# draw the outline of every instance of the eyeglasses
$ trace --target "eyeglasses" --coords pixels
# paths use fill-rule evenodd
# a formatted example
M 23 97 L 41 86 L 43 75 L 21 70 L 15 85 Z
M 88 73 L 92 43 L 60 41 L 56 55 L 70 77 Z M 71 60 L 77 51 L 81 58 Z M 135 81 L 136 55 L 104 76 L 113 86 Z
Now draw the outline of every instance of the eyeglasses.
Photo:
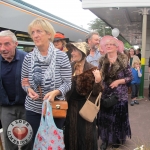
M 110 46 L 117 46 L 114 44 L 106 44 L 105 47 Z

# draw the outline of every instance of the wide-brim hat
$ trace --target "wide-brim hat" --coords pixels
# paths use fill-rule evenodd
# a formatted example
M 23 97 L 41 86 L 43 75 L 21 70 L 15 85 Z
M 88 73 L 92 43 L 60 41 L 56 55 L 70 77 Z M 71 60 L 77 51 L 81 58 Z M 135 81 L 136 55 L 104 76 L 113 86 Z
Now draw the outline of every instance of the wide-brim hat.
M 122 41 L 118 40 L 118 45 L 119 47 L 118 51 L 122 53 L 123 53 L 124 49 L 124 43 Z
M 118 47 L 118 51 L 122 53 L 124 50 L 124 46 L 123 42 L 119 40 L 115 37 L 109 35 L 105 35 L 107 36 L 102 37 L 100 43 L 101 48 L 106 52 L 106 46 L 105 46 L 107 42 L 112 40 L 116 42 L 114 43 L 116 43 Z
M 87 43 L 85 42 L 78 42 L 74 43 L 68 43 L 66 46 L 68 50 L 72 50 L 73 48 L 74 47 L 75 47 L 80 51 L 86 55 L 87 55 L 87 51 L 89 50 L 89 47 Z
M 68 43 L 69 42 L 69 38 L 67 38 L 63 35 L 65 34 L 60 33 L 56 33 L 54 37 L 54 42 L 60 40 L 64 40 Z

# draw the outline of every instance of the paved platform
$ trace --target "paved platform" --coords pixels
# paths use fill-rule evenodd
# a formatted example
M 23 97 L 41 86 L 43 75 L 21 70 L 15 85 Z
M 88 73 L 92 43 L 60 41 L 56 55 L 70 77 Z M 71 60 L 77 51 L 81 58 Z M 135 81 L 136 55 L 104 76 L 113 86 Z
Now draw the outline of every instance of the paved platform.
M 133 150 L 138 147 L 142 145 L 144 145 L 144 148 L 142 149 L 135 149 L 138 150 L 150 150 L 150 101 L 148 99 L 148 89 L 145 89 L 144 92 L 144 98 L 139 100 L 139 105 L 130 106 L 130 103 L 131 99 L 129 99 L 129 117 L 131 128 L 132 135 L 131 139 L 127 139 L 126 143 L 118 148 L 117 150 Z M 101 142 L 99 139 L 99 144 L 100 146 Z M 111 148 L 108 148 L 106 149 L 111 150 Z M 100 150 L 100 148 L 98 149 Z M 130 95 L 129 96 L 130 98 Z

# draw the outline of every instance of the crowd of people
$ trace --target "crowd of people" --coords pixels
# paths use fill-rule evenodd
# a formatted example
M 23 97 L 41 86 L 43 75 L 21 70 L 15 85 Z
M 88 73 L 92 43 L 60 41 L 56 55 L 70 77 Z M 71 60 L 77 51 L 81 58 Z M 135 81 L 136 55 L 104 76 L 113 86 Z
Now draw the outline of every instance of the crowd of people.
M 16 150 L 17 146 L 10 141 L 7 135 L 7 128 L 12 121 L 19 119 L 24 119 L 30 124 L 33 130 L 33 135 L 32 140 L 21 148 L 23 150 L 34 150 L 33 145 L 40 123 L 42 111 L 42 105 L 44 100 L 47 100 L 51 102 L 55 100 L 66 100 L 68 103 L 67 118 L 53 118 L 57 128 L 61 129 L 65 127 L 64 136 L 65 150 L 98 150 L 98 146 L 97 141 L 100 136 L 102 143 L 99 149 L 106 150 L 110 144 L 113 148 L 117 148 L 126 141 L 127 137 L 131 138 L 131 131 L 129 119 L 128 104 L 128 90 L 131 86 L 131 106 L 139 103 L 137 99 L 142 72 L 140 65 L 141 54 L 140 53 L 140 48 L 135 55 L 133 47 L 130 49 L 128 54 L 124 51 L 122 42 L 111 36 L 106 36 L 102 37 L 96 32 L 92 32 L 87 35 L 85 42 L 69 42 L 69 38 L 66 38 L 62 32 L 56 32 L 50 23 L 46 20 L 41 18 L 37 18 L 30 23 L 28 27 L 28 32 L 34 42 L 35 46 L 32 52 L 28 53 L 16 49 L 18 44 L 15 34 L 8 30 L 0 31 L 0 99 L 1 111 L 0 115 L 4 136 L 5 150 Z M 102 93 L 100 110 L 93 122 L 89 122 L 80 116 L 79 112 L 85 103 L 88 96 L 92 92 L 90 99 L 93 104 L 101 91 Z M 107 105 L 105 103 L 107 99 L 110 99 L 112 103 Z M 149 61 L 149 74 L 150 72 L 150 59 Z M 149 99 L 150 97 L 150 85 L 149 87 Z

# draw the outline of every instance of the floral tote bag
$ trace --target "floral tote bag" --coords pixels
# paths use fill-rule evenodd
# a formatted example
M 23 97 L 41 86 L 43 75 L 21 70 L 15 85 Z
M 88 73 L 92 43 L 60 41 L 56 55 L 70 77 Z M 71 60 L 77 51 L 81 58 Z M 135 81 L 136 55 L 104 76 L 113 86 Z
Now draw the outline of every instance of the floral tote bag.
M 40 125 L 37 133 L 35 138 L 33 150 L 63 150 L 65 146 L 64 144 L 63 137 L 63 130 L 58 129 L 55 124 L 53 118 L 52 112 L 52 108 L 48 100 L 47 100 L 43 102 L 42 111 L 42 113 Z M 44 118 L 43 112 L 45 109 L 45 103 L 47 107 L 46 109 L 46 113 Z

